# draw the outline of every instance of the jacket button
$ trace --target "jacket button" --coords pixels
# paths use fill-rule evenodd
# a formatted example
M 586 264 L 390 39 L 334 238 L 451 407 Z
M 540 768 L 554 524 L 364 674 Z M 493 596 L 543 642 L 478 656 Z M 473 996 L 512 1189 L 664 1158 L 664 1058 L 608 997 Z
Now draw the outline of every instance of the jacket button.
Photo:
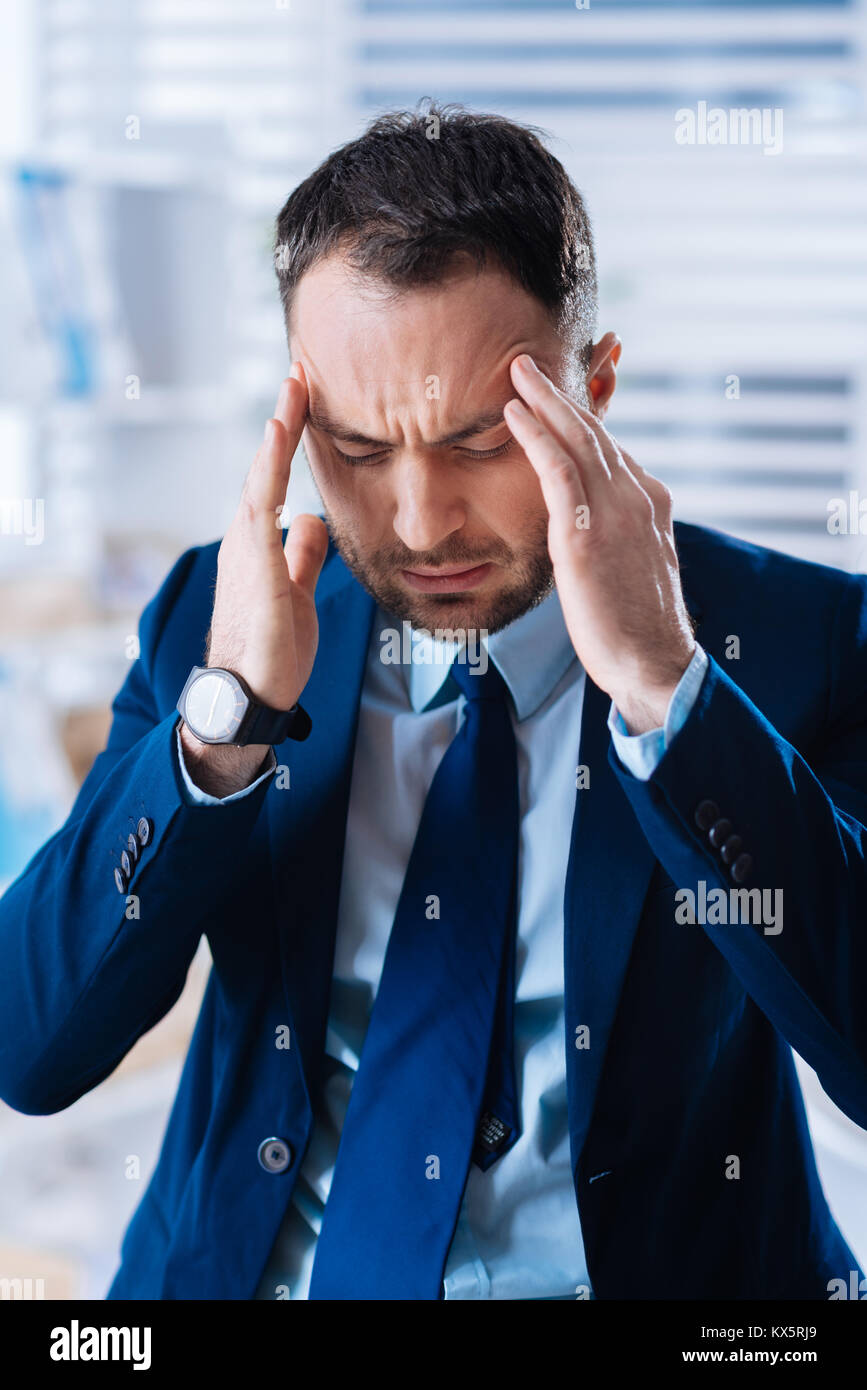
M 743 844 L 742 838 L 738 835 L 731 835 L 726 840 L 721 849 L 721 858 L 726 865 L 731 865 L 740 854 Z
M 270 1137 L 261 1143 L 258 1150 L 258 1158 L 261 1166 L 269 1173 L 281 1173 L 291 1165 L 293 1154 L 291 1146 L 285 1141 L 276 1137 Z
M 133 865 L 137 863 L 139 856 L 140 847 L 138 839 L 135 834 L 129 834 L 127 841 L 127 848 L 130 859 Z
M 711 827 L 720 817 L 720 812 L 718 807 L 713 801 L 707 800 L 703 800 L 698 806 L 694 814 L 694 819 L 697 826 L 704 831 L 708 831 Z
M 114 879 L 118 892 L 122 894 L 126 894 L 126 890 L 128 885 L 127 880 L 124 876 L 120 868 L 114 868 Z
M 132 876 L 132 862 L 130 856 L 126 850 L 121 853 L 120 860 L 120 866 L 123 873 L 128 879 Z
M 722 818 L 714 823 L 708 834 L 709 841 L 716 848 L 720 848 L 729 836 L 733 829 L 732 823 L 728 819 Z
M 138 822 L 136 833 L 141 847 L 145 847 L 149 842 L 151 838 L 152 828 L 152 823 L 147 817 L 141 817 Z
M 746 853 L 742 853 L 735 861 L 731 867 L 730 871 L 732 879 L 737 883 L 742 883 L 747 876 L 752 865 L 752 857 Z

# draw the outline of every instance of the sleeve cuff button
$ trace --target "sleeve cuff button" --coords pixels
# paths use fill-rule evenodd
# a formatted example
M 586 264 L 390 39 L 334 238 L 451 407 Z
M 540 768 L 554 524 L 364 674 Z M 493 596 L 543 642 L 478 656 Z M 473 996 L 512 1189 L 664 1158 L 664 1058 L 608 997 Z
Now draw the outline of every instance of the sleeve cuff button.
M 703 800 L 696 809 L 694 815 L 694 819 L 697 826 L 704 831 L 708 831 L 720 817 L 720 812 L 718 806 L 712 800 Z

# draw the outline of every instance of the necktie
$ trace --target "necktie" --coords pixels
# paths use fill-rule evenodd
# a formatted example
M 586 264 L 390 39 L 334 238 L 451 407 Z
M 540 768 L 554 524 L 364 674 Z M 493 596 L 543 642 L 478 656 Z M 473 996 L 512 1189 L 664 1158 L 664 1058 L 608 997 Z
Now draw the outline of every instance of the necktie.
M 346 1114 L 312 1269 L 309 1299 L 440 1299 L 443 1273 L 472 1160 L 485 1169 L 513 1144 L 520 1133 L 514 1069 L 512 1020 L 519 815 L 516 751 L 505 682 L 490 660 L 485 671 L 467 665 L 460 652 L 450 673 L 466 700 L 463 723 L 440 761 L 426 800 L 398 902 L 378 988 Z

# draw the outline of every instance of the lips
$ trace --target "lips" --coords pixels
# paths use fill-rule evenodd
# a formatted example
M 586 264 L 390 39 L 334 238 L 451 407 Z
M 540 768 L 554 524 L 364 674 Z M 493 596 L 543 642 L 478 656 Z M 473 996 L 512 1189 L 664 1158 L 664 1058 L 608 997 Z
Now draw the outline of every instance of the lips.
M 446 567 L 428 573 L 410 570 L 402 570 L 401 574 L 410 586 L 422 592 L 457 593 L 472 589 L 483 583 L 494 566 L 488 562 L 468 568 Z

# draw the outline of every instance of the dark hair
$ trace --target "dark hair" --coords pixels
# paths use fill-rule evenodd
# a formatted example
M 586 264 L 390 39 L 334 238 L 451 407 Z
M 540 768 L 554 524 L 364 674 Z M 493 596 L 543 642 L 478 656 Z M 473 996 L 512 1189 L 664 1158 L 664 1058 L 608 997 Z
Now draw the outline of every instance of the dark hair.
M 558 329 L 587 368 L 596 321 L 597 291 L 594 249 L 589 221 L 581 197 L 561 164 L 542 144 L 534 127 L 520 125 L 498 115 L 473 113 L 454 103 L 444 107 L 425 98 L 415 111 L 393 111 L 375 118 L 360 137 L 338 148 L 290 194 L 277 219 L 274 252 L 287 331 L 293 292 L 302 275 L 327 254 L 339 248 L 353 269 L 399 290 L 435 283 L 458 255 L 469 255 L 481 270 L 492 258 L 552 312 Z

